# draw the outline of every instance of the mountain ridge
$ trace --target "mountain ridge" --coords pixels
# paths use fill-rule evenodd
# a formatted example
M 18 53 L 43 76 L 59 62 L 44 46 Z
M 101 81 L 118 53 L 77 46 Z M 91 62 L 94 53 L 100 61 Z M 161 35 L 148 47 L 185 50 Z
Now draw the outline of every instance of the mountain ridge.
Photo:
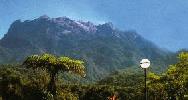
M 96 25 L 90 22 L 76 21 L 65 17 L 51 18 L 47 16 L 42 16 L 38 18 L 33 20 L 26 20 L 22 22 L 21 20 L 17 20 L 12 23 L 7 33 L 0 41 L 0 50 L 1 51 L 0 63 L 19 62 L 23 61 L 25 57 L 34 54 L 50 53 L 59 56 L 63 55 L 85 60 L 87 68 L 88 78 L 92 80 L 97 80 L 103 78 L 111 72 L 133 66 L 138 66 L 138 63 L 141 58 L 147 58 L 151 60 L 153 66 L 159 65 L 159 67 L 153 69 L 160 71 L 164 69 L 168 64 L 172 63 L 171 58 L 172 52 L 162 50 L 155 45 L 151 42 L 145 39 L 141 36 L 135 32 L 131 31 L 122 31 L 114 28 L 113 23 L 108 23 Z

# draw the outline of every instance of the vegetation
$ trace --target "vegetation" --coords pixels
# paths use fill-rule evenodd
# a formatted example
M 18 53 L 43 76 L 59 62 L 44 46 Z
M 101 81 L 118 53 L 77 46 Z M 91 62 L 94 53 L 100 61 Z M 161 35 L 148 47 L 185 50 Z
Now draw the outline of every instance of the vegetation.
M 169 66 L 169 68 L 166 73 L 163 74 L 159 76 L 160 75 L 156 75 L 153 73 L 149 75 L 150 81 L 149 83 L 150 87 L 151 95 L 156 98 L 158 97 L 165 99 L 176 100 L 174 99 L 183 100 L 185 94 L 186 95 L 188 92 L 188 73 L 188 54 L 187 52 L 183 52 L 178 55 L 179 60 L 176 64 L 172 65 Z
M 62 79 L 58 77 L 60 72 L 71 72 L 76 73 L 82 76 L 85 76 L 85 71 L 84 62 L 77 60 L 71 59 L 67 57 L 57 57 L 53 55 L 47 54 L 42 55 L 36 55 L 30 56 L 24 61 L 22 65 L 1 65 L 0 70 L 0 97 L 4 100 L 108 100 L 113 97 L 119 100 L 142 100 L 144 97 L 144 82 L 143 73 L 141 69 L 128 69 L 117 71 L 105 78 L 99 81 L 95 84 L 81 84 L 77 83 L 65 84 Z M 148 100 L 183 100 L 188 93 L 188 52 L 181 52 L 178 56 L 178 62 L 175 64 L 169 66 L 166 72 L 159 74 L 151 72 L 148 73 L 147 85 L 148 95 Z
M 148 99 L 155 100 L 163 99 L 166 100 L 183 100 L 184 98 L 188 93 L 188 52 L 181 52 L 178 56 L 178 61 L 176 64 L 172 65 L 170 65 L 166 72 L 165 72 L 161 74 L 151 73 L 153 72 L 148 73 L 147 87 L 148 93 Z M 144 80 L 143 75 L 138 71 L 140 70 L 126 70 L 124 71 L 119 71 L 108 77 L 100 81 L 99 80 L 99 84 L 102 84 L 115 86 L 128 87 L 133 89 L 134 90 L 133 94 L 131 98 L 135 98 L 144 96 L 143 91 L 143 86 Z M 126 93 L 132 94 L 130 92 L 130 91 Z M 120 97 L 121 98 L 122 94 Z
M 48 90 L 54 95 L 56 94 L 56 77 L 58 73 L 58 72 L 63 71 L 71 71 L 75 73 L 80 74 L 80 75 L 85 76 L 85 68 L 82 61 L 77 60 L 73 60 L 67 57 L 62 57 L 58 58 L 52 55 L 48 54 L 45 54 L 41 56 L 35 55 L 31 56 L 26 59 L 23 64 L 24 65 L 29 68 L 35 68 L 33 69 L 40 68 L 47 70 L 47 71 L 50 75 L 50 81 L 48 86 Z
M 52 96 L 52 98 L 57 98 L 59 97 L 55 95 L 59 92 L 57 92 L 56 81 L 57 74 L 61 71 L 64 71 L 73 72 L 83 76 L 85 75 L 85 68 L 82 61 L 76 60 L 71 59 L 67 57 L 62 57 L 58 58 L 52 55 L 48 54 L 45 54 L 40 56 L 36 55 L 31 56 L 27 58 L 24 62 L 22 66 L 18 66 L 16 67 L 8 65 L 1 68 L 1 75 L 2 81 L 1 79 L 2 93 L 2 98 L 6 100 L 18 98 L 16 99 L 27 99 L 36 98 L 32 96 L 34 95 L 37 96 L 36 99 L 39 98 L 44 98 L 44 99 Z M 29 98 L 25 92 L 28 91 L 29 93 Z

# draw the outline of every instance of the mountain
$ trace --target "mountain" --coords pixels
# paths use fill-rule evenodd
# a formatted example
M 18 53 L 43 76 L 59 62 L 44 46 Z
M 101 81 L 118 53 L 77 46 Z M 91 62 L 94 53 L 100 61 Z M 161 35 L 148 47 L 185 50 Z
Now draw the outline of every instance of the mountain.
M 96 80 L 100 79 L 104 77 L 110 73 L 116 70 L 124 69 L 128 67 L 136 66 L 139 67 L 139 61 L 143 58 L 147 58 L 151 60 L 152 64 L 152 69 L 156 71 L 161 71 L 166 68 L 167 65 L 173 62 L 171 58 L 173 53 L 159 48 L 151 42 L 145 39 L 134 31 L 122 31 L 115 28 L 112 23 L 108 23 L 96 25 L 90 22 L 76 21 L 66 17 L 52 18 L 46 16 L 42 16 L 33 20 L 26 20 L 22 22 L 21 20 L 17 20 L 12 23 L 8 31 L 0 41 L 0 63 L 12 63 L 21 62 L 28 56 L 34 54 L 51 53 L 60 56 L 64 55 L 83 60 L 86 62 L 87 70 L 87 78 L 91 80 Z

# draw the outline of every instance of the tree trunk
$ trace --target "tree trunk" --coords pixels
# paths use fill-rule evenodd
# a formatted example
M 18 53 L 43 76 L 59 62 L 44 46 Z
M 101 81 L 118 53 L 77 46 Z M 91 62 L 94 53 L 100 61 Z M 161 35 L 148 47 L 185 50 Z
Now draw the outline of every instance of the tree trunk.
M 53 73 L 49 76 L 51 77 L 48 87 L 48 91 L 52 93 L 54 97 L 56 94 L 56 75 L 57 74 Z
M 2 96 L 2 100 L 8 100 L 9 99 L 9 95 L 7 91 L 8 89 L 8 80 L 4 77 L 2 77 L 2 81 L 0 85 L 1 85 L 1 87 L 2 91 L 1 89 Z

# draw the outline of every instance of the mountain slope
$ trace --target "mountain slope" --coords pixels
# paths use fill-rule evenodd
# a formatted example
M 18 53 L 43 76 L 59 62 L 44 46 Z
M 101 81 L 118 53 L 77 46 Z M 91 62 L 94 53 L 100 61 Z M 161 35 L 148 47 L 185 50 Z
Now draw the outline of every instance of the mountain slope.
M 139 62 L 141 58 L 147 58 L 151 60 L 154 70 L 160 71 L 164 69 L 167 64 L 171 63 L 171 57 L 172 53 L 167 51 L 162 50 L 152 43 L 150 41 L 146 40 L 135 32 L 129 31 L 122 31 L 115 29 L 111 23 L 107 23 L 100 25 L 95 25 L 90 22 L 75 21 L 65 17 L 54 18 L 50 18 L 47 16 L 42 16 L 38 18 L 33 20 L 27 20 L 23 22 L 19 20 L 13 22 L 9 29 L 7 34 L 0 40 L 0 49 L 1 53 L 0 59 L 0 63 L 19 62 L 23 61 L 25 57 L 32 54 L 51 53 L 59 56 L 63 55 L 65 56 L 69 56 L 83 60 L 86 62 L 87 70 L 88 76 L 87 74 L 88 79 L 93 80 L 100 79 L 112 72 L 118 69 L 122 69 L 134 66 L 138 66 Z

